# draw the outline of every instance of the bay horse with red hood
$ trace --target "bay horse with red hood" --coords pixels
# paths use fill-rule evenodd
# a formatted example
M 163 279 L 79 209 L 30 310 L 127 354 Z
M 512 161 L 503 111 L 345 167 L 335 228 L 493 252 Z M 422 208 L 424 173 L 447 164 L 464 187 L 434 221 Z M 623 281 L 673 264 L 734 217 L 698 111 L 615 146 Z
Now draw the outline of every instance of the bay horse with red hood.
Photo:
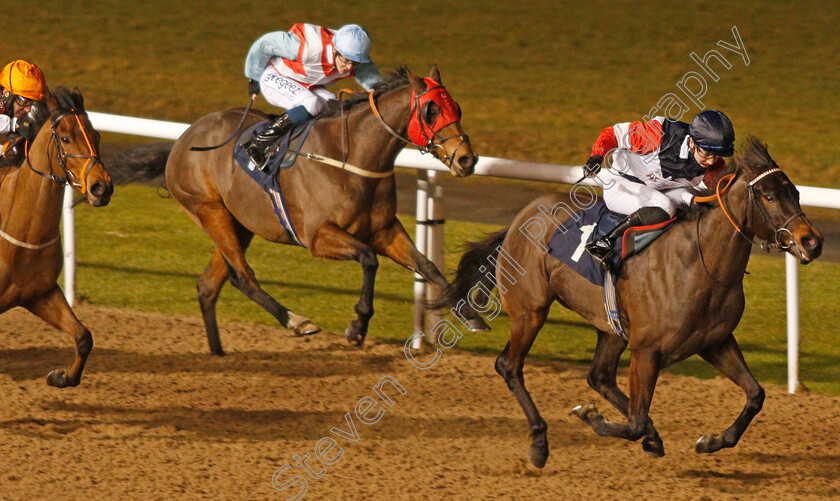
M 648 415 L 659 371 L 696 353 L 744 390 L 747 404 L 732 425 L 721 433 L 702 436 L 695 445 L 696 452 L 709 453 L 735 446 L 764 402 L 764 391 L 749 370 L 733 334 L 745 308 L 743 279 L 755 239 L 790 253 L 805 265 L 821 254 L 823 238 L 802 212 L 796 187 L 772 159 L 763 143 L 752 137 L 743 142 L 742 153 L 730 162 L 730 188 L 711 205 L 701 204 L 640 254 L 621 264 L 616 287 L 621 321 L 629 341 L 612 333 L 604 307 L 603 289 L 581 277 L 560 261 L 545 253 L 552 232 L 546 232 L 540 246 L 533 243 L 522 229 L 534 218 L 543 218 L 540 207 L 572 207 L 569 196 L 557 194 L 540 197 L 521 210 L 509 228 L 473 245 L 462 257 L 452 288 L 439 298 L 438 307 L 453 305 L 464 299 L 480 309 L 488 299 L 485 291 L 499 285 L 501 302 L 511 319 L 511 339 L 496 361 L 495 369 L 505 380 L 527 415 L 532 441 L 529 457 L 534 466 L 543 467 L 548 457 L 547 427 L 524 383 L 523 370 L 525 358 L 555 301 L 580 314 L 597 331 L 597 344 L 587 383 L 628 418 L 626 423 L 609 422 L 593 405 L 578 406 L 572 411 L 599 435 L 642 441 L 644 451 L 656 457 L 664 455 L 663 443 Z M 629 397 L 615 384 L 620 355 L 629 347 L 631 351 L 629 373 Z M 510 271 L 518 264 L 524 275 Z M 494 274 L 485 272 L 498 261 Z M 505 266 L 507 258 L 517 264 Z
M 288 216 L 301 241 L 314 257 L 359 261 L 363 272 L 361 297 L 355 308 L 356 317 L 345 330 L 347 340 L 360 346 L 364 341 L 373 312 L 373 294 L 379 254 L 423 276 L 442 290 L 449 284 L 434 264 L 419 252 L 396 216 L 396 185 L 393 173 L 395 158 L 408 142 L 435 156 L 458 177 L 471 175 L 478 158 L 460 124 L 461 110 L 441 83 L 440 73 L 435 66 L 427 79 L 421 78 L 404 67 L 370 94 L 359 93 L 344 101 L 332 101 L 332 108 L 316 120 L 294 166 L 277 174 Z M 151 180 L 165 173 L 166 187 L 185 211 L 212 239 L 216 249 L 196 288 L 211 353 L 224 356 L 217 325 L 215 306 L 222 285 L 229 279 L 233 285 L 275 317 L 285 327 L 302 336 L 321 331 L 311 320 L 293 312 L 264 292 L 244 256 L 254 235 L 280 244 L 297 244 L 278 220 L 268 195 L 235 163 L 232 144 L 209 151 L 193 151 L 191 147 L 221 142 L 233 134 L 242 116 L 241 109 L 213 113 L 198 120 L 175 143 L 150 145 L 130 150 L 113 162 L 111 171 L 118 183 Z M 466 311 L 472 330 L 488 329 L 478 312 Z M 251 112 L 244 122 L 246 126 L 267 118 L 261 112 Z M 322 162 L 324 158 L 338 162 L 338 167 Z

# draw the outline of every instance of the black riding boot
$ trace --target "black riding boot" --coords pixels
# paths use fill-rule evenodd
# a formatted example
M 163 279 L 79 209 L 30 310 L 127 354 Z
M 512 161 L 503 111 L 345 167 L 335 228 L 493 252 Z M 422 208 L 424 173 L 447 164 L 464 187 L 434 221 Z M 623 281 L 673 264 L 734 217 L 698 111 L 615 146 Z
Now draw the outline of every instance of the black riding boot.
M 260 170 L 264 170 L 267 162 L 268 151 L 281 136 L 293 126 L 293 122 L 285 111 L 273 122 L 260 133 L 253 136 L 242 145 L 245 151 L 248 156 Z
M 585 248 L 599 264 L 602 270 L 616 273 L 618 269 L 612 269 L 612 256 L 615 242 L 619 238 L 631 227 L 652 225 L 663 222 L 671 218 L 669 214 L 663 209 L 656 207 L 643 207 L 629 215 L 605 236 L 586 244 Z

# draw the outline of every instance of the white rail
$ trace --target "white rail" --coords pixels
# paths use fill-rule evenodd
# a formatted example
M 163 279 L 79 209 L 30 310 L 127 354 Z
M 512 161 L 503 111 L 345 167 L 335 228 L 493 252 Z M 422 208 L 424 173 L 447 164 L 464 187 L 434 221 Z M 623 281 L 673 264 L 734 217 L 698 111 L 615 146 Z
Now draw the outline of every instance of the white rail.
M 443 192 L 433 172 L 422 173 L 418 181 L 417 218 L 421 223 L 417 227 L 415 240 L 419 250 L 428 256 L 443 270 L 442 253 L 443 247 L 442 226 L 438 224 L 421 224 L 442 220 Z M 518 161 L 491 157 L 481 157 L 475 169 L 475 175 L 572 184 L 581 179 L 583 167 Z M 163 139 L 175 140 L 188 128 L 189 124 L 146 119 L 94 112 L 87 113 L 96 130 Z M 794 393 L 799 385 L 799 305 L 797 260 L 788 253 L 786 259 L 788 361 L 788 393 Z M 75 263 L 73 235 L 73 211 L 69 204 L 65 204 L 65 294 L 72 305 L 74 295 Z M 840 209 L 840 190 L 805 186 L 797 186 L 801 205 L 805 206 Z M 398 166 L 426 171 L 449 171 L 441 163 L 412 149 L 401 150 L 395 162 Z M 419 281 L 415 291 L 416 304 L 420 304 L 428 293 Z M 423 330 L 424 316 L 417 311 L 415 318 L 415 330 Z M 66 195 L 65 200 L 72 199 L 72 192 Z

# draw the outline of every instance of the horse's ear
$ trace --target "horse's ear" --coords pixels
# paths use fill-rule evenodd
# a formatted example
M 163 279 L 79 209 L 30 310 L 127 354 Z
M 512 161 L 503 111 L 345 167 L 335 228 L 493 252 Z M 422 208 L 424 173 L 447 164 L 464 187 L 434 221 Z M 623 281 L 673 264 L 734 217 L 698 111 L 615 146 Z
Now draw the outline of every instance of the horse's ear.
M 47 106 L 50 112 L 53 112 L 59 108 L 59 104 L 57 98 L 47 89 L 47 94 L 45 100 Z
M 72 93 L 74 98 L 74 102 L 79 108 L 84 109 L 84 99 L 82 94 L 78 87 L 75 87 Z
M 409 70 L 407 70 L 407 76 L 412 87 L 418 94 L 424 92 L 427 88 L 427 86 L 423 79 L 418 76 Z
M 441 79 L 439 70 L 437 65 L 435 64 L 434 64 L 430 72 L 430 78 L 431 78 L 437 82 L 442 84 L 442 80 Z

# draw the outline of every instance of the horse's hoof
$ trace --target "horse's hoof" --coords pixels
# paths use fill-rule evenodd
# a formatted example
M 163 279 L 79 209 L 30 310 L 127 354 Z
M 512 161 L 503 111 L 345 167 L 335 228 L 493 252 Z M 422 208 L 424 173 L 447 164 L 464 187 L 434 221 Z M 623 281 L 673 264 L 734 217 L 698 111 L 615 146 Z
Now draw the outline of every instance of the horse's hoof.
M 573 408 L 570 413 L 571 414 L 575 415 L 585 422 L 588 423 L 595 417 L 599 416 L 599 413 L 594 403 L 591 403 L 585 406 L 579 405 Z
M 353 345 L 359 347 L 363 345 L 365 340 L 365 335 L 357 332 L 352 325 L 347 328 L 345 332 L 345 336 L 348 342 Z
M 543 468 L 545 466 L 549 454 L 547 448 L 533 443 L 529 451 L 529 460 L 535 467 L 539 468 Z
M 321 332 L 321 328 L 312 322 L 308 320 L 302 324 L 294 329 L 295 334 L 300 337 L 312 335 Z
M 642 443 L 643 449 L 646 453 L 652 457 L 657 458 L 665 456 L 664 446 L 661 440 L 656 441 L 652 441 L 644 440 Z
M 720 438 L 715 435 L 704 435 L 696 442 L 695 447 L 695 451 L 698 453 L 706 453 L 708 454 L 716 452 L 722 448 L 722 442 Z
M 63 370 L 54 370 L 48 374 L 47 379 L 47 384 L 54 387 L 59 388 L 73 387 L 77 386 L 80 382 L 74 382 L 69 380 L 67 373 Z
M 315 334 L 321 331 L 321 328 L 307 318 L 290 312 L 286 328 L 293 331 L 296 336 L 301 337 Z
M 469 332 L 483 332 L 490 331 L 490 328 L 482 318 L 478 317 L 477 318 L 467 319 L 466 322 Z

